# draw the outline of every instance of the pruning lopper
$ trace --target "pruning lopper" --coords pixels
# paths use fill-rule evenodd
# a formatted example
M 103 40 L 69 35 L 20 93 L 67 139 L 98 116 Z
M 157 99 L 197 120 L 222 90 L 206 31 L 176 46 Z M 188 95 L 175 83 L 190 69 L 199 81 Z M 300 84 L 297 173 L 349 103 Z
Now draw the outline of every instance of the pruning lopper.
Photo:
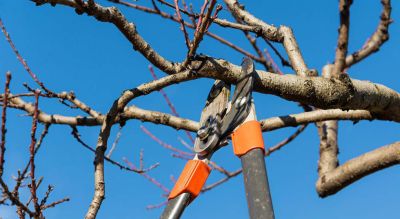
M 228 103 L 230 87 L 222 81 L 216 80 L 208 96 L 206 105 L 202 113 L 201 119 L 201 127 L 198 131 L 194 146 L 194 150 L 196 154 L 193 160 L 188 161 L 170 194 L 168 198 L 168 203 L 160 219 L 173 219 L 180 218 L 185 208 L 197 197 L 206 181 L 211 171 L 211 167 L 208 165 L 213 154 L 223 146 L 227 144 L 227 139 L 231 137 L 233 145 L 233 152 L 241 159 L 247 200 L 249 209 L 250 218 L 254 219 L 258 218 L 273 219 L 274 215 L 268 183 L 264 157 L 264 145 L 260 123 L 256 120 L 255 107 L 252 98 L 252 91 L 255 73 L 254 63 L 250 58 L 244 57 L 242 64 L 241 77 L 235 88 L 233 96 L 230 102 Z

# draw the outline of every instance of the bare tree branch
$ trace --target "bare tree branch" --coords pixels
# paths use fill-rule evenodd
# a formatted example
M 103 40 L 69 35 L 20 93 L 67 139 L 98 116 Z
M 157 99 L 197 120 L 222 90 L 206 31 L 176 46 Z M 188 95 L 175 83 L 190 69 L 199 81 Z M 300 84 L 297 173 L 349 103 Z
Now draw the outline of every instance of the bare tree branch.
M 189 50 L 191 46 L 191 43 L 189 39 L 188 34 L 185 27 L 185 23 L 181 16 L 179 9 L 178 0 L 174 0 L 175 5 L 176 9 L 176 13 L 179 21 L 181 25 L 180 27 L 182 32 L 183 32 L 186 45 Z
M 36 138 L 35 136 L 37 127 L 38 119 L 38 111 L 39 95 L 40 91 L 37 90 L 35 93 L 35 101 L 33 118 L 31 132 L 31 141 L 29 149 L 30 155 L 30 176 L 31 180 L 30 189 L 33 203 L 35 210 L 36 213 L 35 218 L 39 218 L 42 217 L 42 213 L 38 202 L 37 191 L 37 187 L 35 175 L 35 152 Z
M 339 79 L 339 75 L 342 74 L 345 67 L 345 61 L 348 49 L 349 28 L 350 12 L 350 7 L 352 3 L 352 0 L 340 0 L 339 3 L 340 19 L 340 23 L 338 41 L 337 45 L 335 58 L 334 67 L 332 71 L 332 76 Z
M 112 1 L 123 5 L 132 8 L 142 11 L 143 11 L 147 13 L 160 15 L 161 17 L 177 22 L 179 22 L 178 18 L 174 16 L 159 10 L 160 9 L 154 9 L 141 6 L 127 2 L 118 0 L 110 0 Z M 250 57 L 254 60 L 258 62 L 262 62 L 262 60 L 236 45 L 225 39 L 209 31 L 208 30 L 205 34 L 214 39 L 222 43 L 243 54 Z M 216 19 L 212 19 L 213 22 L 220 25 L 224 27 L 236 27 L 236 24 L 224 20 Z M 250 26 L 244 25 L 240 26 L 240 23 L 238 29 L 243 29 L 253 31 L 255 31 L 256 28 Z M 190 28 L 195 29 L 196 27 L 196 23 L 192 24 L 185 22 L 184 21 L 184 25 Z M 194 15 L 190 17 L 194 19 Z M 182 9 L 181 12 L 183 12 Z
M 367 120 L 373 120 L 374 118 L 369 111 L 363 110 L 353 110 L 345 111 L 338 109 L 333 109 L 329 110 L 323 110 L 313 111 L 296 114 L 287 115 L 287 116 L 274 117 L 263 120 L 260 121 L 263 131 L 270 131 L 278 129 L 285 127 L 291 127 L 289 126 L 295 127 L 300 125 L 305 124 L 324 121 L 329 120 L 348 120 L 352 121 Z
M 257 70 L 257 78 L 254 85 L 254 90 L 263 93 L 276 95 L 288 100 L 294 101 L 324 109 L 338 108 L 347 110 L 350 109 L 363 109 L 368 110 L 377 117 L 396 121 L 400 121 L 400 97 L 399 93 L 384 86 L 365 81 L 360 81 L 355 79 L 339 80 L 326 79 L 321 77 L 308 77 L 308 78 L 291 75 L 279 75 Z M 209 58 L 202 58 L 202 62 L 201 69 L 197 70 L 198 73 L 205 77 L 220 79 L 228 83 L 236 83 L 240 78 L 240 68 L 224 60 L 220 60 Z
M 294 133 L 287 138 L 273 146 L 269 148 L 265 151 L 265 155 L 268 156 L 273 152 L 274 152 L 281 149 L 282 147 L 286 145 L 292 141 L 304 131 L 307 126 L 307 124 L 303 125 L 301 125 Z
M 304 124 L 324 121 L 329 120 L 349 120 L 354 121 L 367 120 L 382 119 L 376 117 L 370 112 L 366 110 L 352 110 L 330 109 L 328 110 L 322 110 L 288 115 L 260 120 L 263 131 L 270 131 L 286 127 L 295 127 Z M 175 128 L 187 130 L 193 132 L 197 132 L 199 126 L 198 122 L 182 118 L 159 112 L 141 109 L 135 106 L 131 106 L 126 108 L 124 112 L 120 115 L 120 119 L 116 119 L 114 123 L 119 123 L 121 118 L 124 120 L 135 119 L 150 122 L 157 124 L 161 124 Z M 40 112 L 39 117 L 39 121 L 43 123 L 56 124 L 61 124 L 77 126 L 97 126 L 101 124 L 104 118 L 103 116 L 99 119 L 88 117 L 70 117 L 58 115 L 50 115 Z M 24 102 L 23 106 L 9 106 L 24 110 L 29 113 L 31 113 L 30 108 L 26 106 L 29 104 Z
M 97 152 L 93 148 L 82 140 L 79 133 L 77 128 L 73 126 L 71 126 L 72 130 L 71 134 L 82 146 L 94 153 Z M 144 171 L 140 169 L 133 169 L 129 167 L 125 166 L 114 160 L 106 156 L 104 159 L 111 164 L 116 166 L 120 169 L 122 170 L 131 171 L 136 173 L 140 173 Z M 157 162 L 156 164 L 152 166 L 156 166 L 155 167 L 159 165 Z
M 391 11 L 391 0 L 381 0 L 383 7 L 381 15 L 379 24 L 376 30 L 368 40 L 366 44 L 359 50 L 350 55 L 347 56 L 345 60 L 347 67 L 357 63 L 370 55 L 378 51 L 381 46 L 389 39 L 389 26 L 392 21 L 390 17 Z
M 269 25 L 263 21 L 257 18 L 248 12 L 244 10 L 242 6 L 235 0 L 224 0 L 224 1 L 228 7 L 231 12 L 232 13 L 239 17 L 247 24 L 252 26 L 256 26 L 259 28 L 256 32 L 260 35 L 268 39 L 269 40 L 276 42 L 282 42 L 283 38 L 283 37 L 276 27 Z
M 316 185 L 318 194 L 322 197 L 334 194 L 342 189 L 348 185 L 366 176 L 375 172 L 383 169 L 400 163 L 400 142 L 395 142 L 395 143 L 385 146 L 364 154 L 360 156 L 350 160 L 333 170 L 319 177 Z
M 192 44 L 185 60 L 182 64 L 185 68 L 188 65 L 194 56 L 195 55 L 200 43 L 202 40 L 204 35 L 207 31 L 211 23 L 211 14 L 213 10 L 216 3 L 216 0 L 210 0 L 210 4 L 205 15 L 204 19 L 201 19 L 202 17 L 198 20 L 197 27 L 196 27 L 194 39 L 193 38 Z M 208 0 L 205 0 L 204 7 L 205 8 L 208 2 Z
M 339 164 L 338 157 L 339 150 L 338 141 L 338 120 L 330 120 L 327 121 L 316 123 L 318 129 L 318 133 L 320 140 L 319 149 L 318 172 L 319 176 L 331 171 L 336 168 Z M 325 65 L 322 71 L 322 76 L 326 78 L 332 78 L 334 77 L 333 73 L 334 65 L 329 64 Z
M 303 58 L 300 50 L 296 40 L 294 36 L 293 32 L 290 28 L 285 26 L 281 26 L 279 30 L 279 31 L 283 37 L 283 44 L 289 58 L 291 66 L 295 71 L 297 75 L 305 77 L 306 76 L 310 76 L 310 71 L 309 73 L 308 68 Z
M 33 73 L 26 61 L 20 54 L 16 47 L 15 46 L 12 40 L 3 23 L 1 19 L 0 20 L 0 27 L 7 40 L 15 54 L 16 54 L 17 58 L 24 67 L 31 77 L 42 89 L 48 93 L 52 93 L 52 91 L 51 91 L 45 87 L 43 83 L 39 80 L 35 73 Z
M 8 72 L 6 74 L 6 80 L 4 88 L 4 96 L 2 109 L 1 120 L 1 132 L 0 151 L 0 178 L 2 177 L 4 169 L 5 157 L 4 159 L 6 147 L 5 146 L 6 140 L 5 142 L 6 136 L 6 120 L 8 100 L 9 94 L 10 92 L 9 87 L 11 79 L 11 74 L 12 73 Z
M 41 94 L 28 86 L 24 86 L 32 93 L 11 95 L 8 90 L 9 82 L 0 98 L 3 107 L 0 152 L 0 183 L 3 195 L 0 203 L 10 200 L 11 204 L 16 205 L 19 217 L 24 218 L 26 212 L 30 217 L 43 218 L 42 211 L 46 208 L 68 200 L 64 199 L 49 204 L 45 204 L 51 192 L 50 186 L 39 206 L 36 190 L 41 181 L 36 182 L 35 173 L 35 154 L 40 146 L 35 137 L 37 122 L 44 122 L 46 134 L 49 124 L 67 124 L 72 126 L 74 137 L 87 148 L 95 153 L 94 164 L 94 195 L 86 215 L 88 219 L 96 218 L 105 196 L 104 160 L 123 168 L 139 173 L 156 185 L 158 181 L 143 172 L 143 151 L 140 151 L 139 168 L 130 163 L 125 167 L 105 156 L 112 127 L 118 123 L 121 127 L 132 118 L 194 132 L 199 129 L 199 123 L 180 117 L 166 95 L 164 95 L 174 115 L 142 109 L 128 105 L 131 100 L 174 84 L 204 77 L 221 80 L 230 84 L 236 84 L 241 78 L 241 67 L 224 60 L 196 54 L 205 34 L 264 65 L 269 71 L 273 71 L 271 57 L 264 55 L 256 43 L 257 37 L 261 37 L 277 52 L 271 42 L 277 42 L 284 46 L 290 64 L 278 53 L 283 65 L 291 66 L 296 75 L 279 75 L 259 70 L 255 76 L 254 91 L 278 96 L 286 100 L 298 102 L 303 105 L 309 105 L 314 111 L 271 118 L 260 121 L 264 132 L 292 126 L 301 126 L 291 136 L 266 151 L 267 155 L 279 149 L 294 139 L 306 128 L 307 124 L 317 122 L 320 136 L 320 157 L 318 171 L 317 191 L 321 197 L 333 194 L 355 181 L 373 172 L 399 163 L 400 142 L 367 153 L 338 167 L 337 120 L 371 120 L 376 119 L 400 122 L 400 94 L 388 87 L 370 82 L 351 79 L 344 72 L 349 67 L 378 50 L 388 38 L 391 8 L 390 0 L 381 0 L 383 8 L 379 25 L 365 46 L 351 55 L 347 55 L 349 34 L 349 21 L 351 0 L 339 0 L 340 24 L 334 66 L 329 65 L 329 76 L 323 73 L 324 77 L 317 77 L 317 72 L 308 68 L 291 28 L 284 26 L 278 28 L 268 24 L 250 13 L 236 0 L 224 0 L 227 6 L 237 23 L 217 18 L 222 6 L 216 6 L 217 0 L 205 0 L 199 14 L 194 13 L 193 6 L 190 10 L 184 1 L 183 9 L 179 7 L 178 0 L 174 0 L 174 4 L 161 0 L 157 1 L 175 10 L 176 15 L 161 11 L 154 0 L 151 1 L 153 8 L 142 6 L 119 0 L 108 0 L 148 13 L 155 14 L 179 23 L 184 35 L 188 53 L 181 63 L 168 60 L 152 48 L 137 31 L 135 24 L 131 22 L 115 7 L 104 7 L 92 0 L 33 0 L 38 5 L 49 3 L 53 5 L 60 4 L 73 8 L 77 14 L 86 14 L 93 17 L 99 21 L 113 24 L 125 37 L 133 47 L 155 66 L 170 75 L 123 92 L 104 115 L 77 99 L 73 93 L 58 93 L 49 91 L 31 70 L 16 48 L 0 19 L 0 26 L 18 59 L 33 79 L 45 92 Z M 6 108 L 16 108 L 24 111 L 33 118 L 29 163 L 31 171 L 27 177 L 26 170 L 18 173 L 16 190 L 11 192 L 1 177 L 4 163 Z M 247 38 L 258 54 L 254 55 L 208 30 L 213 23 L 245 32 Z M 38 109 L 38 97 L 53 98 L 72 108 L 78 108 L 88 116 L 84 117 L 78 116 L 48 115 Z M 75 126 L 96 126 L 101 125 L 95 150 L 83 142 Z M 216 187 L 240 173 L 241 169 L 230 172 L 211 161 L 212 166 L 223 174 L 223 178 L 203 188 L 203 192 Z M 30 178 L 30 187 L 31 196 L 26 205 L 20 201 L 18 190 L 23 180 Z M 186 152 L 161 144 L 176 153 L 171 156 L 189 160 L 193 151 Z M 186 28 L 192 28 L 196 31 L 191 43 Z M 36 97 L 35 105 L 24 101 L 25 97 Z M 191 23 L 185 22 L 182 16 L 190 18 Z M 32 202 L 35 210 L 30 210 L 28 205 Z M 168 188 L 160 186 L 168 194 Z M 157 164 L 148 169 L 155 168 Z
M 133 49 L 138 51 L 147 59 L 154 65 L 165 72 L 171 73 L 175 73 L 179 71 L 181 67 L 167 60 L 156 52 L 138 33 L 136 27 L 133 23 L 128 21 L 122 13 L 115 7 L 104 7 L 96 3 L 90 4 L 87 1 L 80 5 L 71 0 L 33 0 L 37 5 L 41 5 L 47 3 L 56 4 L 60 4 L 75 8 L 76 12 L 79 14 L 85 13 L 96 18 L 99 21 L 104 22 L 108 22 L 114 24 L 133 46 Z
M 171 110 L 171 111 L 175 117 L 176 116 L 179 117 L 179 115 L 176 109 L 172 103 L 172 102 L 166 93 L 163 89 L 160 89 L 159 91 L 162 95 L 164 99 L 167 103 L 167 104 Z M 158 78 L 155 73 L 154 70 L 151 65 L 149 65 L 149 69 L 151 74 L 156 81 Z M 194 139 L 190 133 L 191 132 L 185 131 L 185 133 L 192 143 L 194 143 Z

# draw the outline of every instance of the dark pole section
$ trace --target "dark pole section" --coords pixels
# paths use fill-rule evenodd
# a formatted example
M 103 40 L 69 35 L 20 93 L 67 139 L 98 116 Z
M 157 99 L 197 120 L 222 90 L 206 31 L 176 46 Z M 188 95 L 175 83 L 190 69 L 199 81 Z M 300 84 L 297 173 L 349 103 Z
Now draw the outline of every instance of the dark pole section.
M 241 160 L 243 169 L 243 174 L 248 205 L 250 217 L 252 219 L 275 219 L 274 215 L 271 197 L 268 182 L 265 163 L 263 150 L 256 148 L 241 156 Z
M 163 219 L 179 219 L 183 212 L 186 207 L 189 203 L 190 198 L 190 194 L 188 193 L 182 193 L 182 194 L 174 198 L 169 200 L 165 209 L 164 210 L 164 211 L 160 218 Z

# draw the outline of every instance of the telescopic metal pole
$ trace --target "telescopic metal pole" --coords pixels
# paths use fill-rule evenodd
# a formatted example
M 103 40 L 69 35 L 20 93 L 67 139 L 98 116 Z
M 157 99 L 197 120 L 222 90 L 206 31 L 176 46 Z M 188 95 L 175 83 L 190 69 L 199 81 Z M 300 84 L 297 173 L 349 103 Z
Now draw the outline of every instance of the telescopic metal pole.
M 186 207 L 189 203 L 190 198 L 190 194 L 188 193 L 182 193 L 182 194 L 174 198 L 169 200 L 165 209 L 164 210 L 164 211 L 160 218 L 163 219 L 179 219 Z
M 241 158 L 246 195 L 250 217 L 252 219 L 274 219 L 274 213 L 272 203 L 271 195 L 270 193 L 267 175 L 264 157 L 264 152 L 262 149 L 256 148 L 241 156 Z

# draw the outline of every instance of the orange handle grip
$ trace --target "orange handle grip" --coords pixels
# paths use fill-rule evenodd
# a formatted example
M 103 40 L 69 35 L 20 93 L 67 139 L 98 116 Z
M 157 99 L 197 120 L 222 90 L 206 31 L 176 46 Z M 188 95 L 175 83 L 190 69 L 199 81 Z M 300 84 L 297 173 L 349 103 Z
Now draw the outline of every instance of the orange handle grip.
M 253 120 L 244 123 L 237 128 L 231 135 L 232 139 L 234 153 L 239 157 L 245 154 L 249 151 L 253 149 L 258 148 L 262 149 L 264 152 L 264 142 L 263 140 L 261 126 L 259 122 L 255 120 Z
M 191 201 L 198 196 L 210 173 L 211 169 L 207 164 L 200 160 L 189 160 L 186 164 L 174 187 L 170 193 L 168 199 L 172 199 L 183 193 L 191 193 Z

